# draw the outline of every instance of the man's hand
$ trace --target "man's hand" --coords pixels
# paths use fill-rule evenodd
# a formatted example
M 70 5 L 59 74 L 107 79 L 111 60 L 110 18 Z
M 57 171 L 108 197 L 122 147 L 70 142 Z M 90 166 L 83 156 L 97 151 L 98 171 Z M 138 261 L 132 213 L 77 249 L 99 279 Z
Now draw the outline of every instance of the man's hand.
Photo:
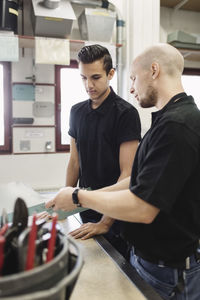
M 37 216 L 37 220 L 44 219 L 47 221 L 48 220 L 52 219 L 52 217 L 47 211 L 43 211 L 39 213 L 37 213 L 36 218 Z
M 75 204 L 73 203 L 72 198 L 72 194 L 75 188 L 69 187 L 65 187 L 67 188 L 62 188 L 58 193 L 55 198 L 47 202 L 45 206 L 47 208 L 52 208 L 55 210 L 60 210 L 69 211 L 73 210 L 77 208 Z
M 95 223 L 91 223 L 89 222 L 82 225 L 81 226 L 81 227 L 71 232 L 70 233 L 71 236 L 76 239 L 80 238 L 83 240 L 89 239 L 90 238 L 96 235 L 104 234 L 108 232 L 110 228 L 111 227 L 107 225 L 102 222 Z

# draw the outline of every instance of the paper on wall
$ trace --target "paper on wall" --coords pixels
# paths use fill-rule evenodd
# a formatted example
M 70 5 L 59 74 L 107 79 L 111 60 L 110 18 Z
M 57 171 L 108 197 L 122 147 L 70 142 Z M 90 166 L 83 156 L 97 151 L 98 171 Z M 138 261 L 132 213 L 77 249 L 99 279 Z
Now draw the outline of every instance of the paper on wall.
M 14 36 L 6 36 L 5 34 L 1 34 L 0 37 L 0 61 L 10 61 L 8 62 L 14 61 L 18 61 L 19 59 L 19 46 L 18 37 Z
M 35 40 L 35 60 L 36 64 L 52 64 L 69 65 L 70 63 L 70 53 L 69 40 L 67 39 L 48 38 L 44 37 L 36 37 Z

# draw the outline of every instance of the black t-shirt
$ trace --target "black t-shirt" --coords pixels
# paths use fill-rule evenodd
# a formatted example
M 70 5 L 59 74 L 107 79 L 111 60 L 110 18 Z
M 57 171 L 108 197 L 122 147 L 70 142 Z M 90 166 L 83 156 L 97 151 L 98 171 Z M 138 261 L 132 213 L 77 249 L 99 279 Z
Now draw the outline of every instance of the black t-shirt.
M 144 137 L 137 151 L 132 171 L 130 186 L 130 191 L 145 201 L 159 208 L 160 212 L 151 224 L 129 223 L 124 221 L 124 235 L 129 242 L 145 256 L 166 261 L 183 259 L 192 254 L 200 236 L 200 113 L 192 97 L 188 96 L 184 93 L 180 93 L 171 99 L 169 103 L 161 110 L 152 114 L 152 125 L 150 129 Z
M 96 189 L 116 183 L 120 175 L 119 154 L 120 144 L 127 141 L 136 140 L 141 140 L 141 128 L 139 116 L 137 110 L 130 104 L 115 94 L 111 87 L 111 92 L 101 105 L 96 109 L 91 109 L 91 100 L 87 100 L 77 104 L 72 107 L 70 115 L 70 124 L 69 135 L 75 139 L 76 145 L 78 150 L 80 170 L 79 181 L 79 185 L 80 187 Z

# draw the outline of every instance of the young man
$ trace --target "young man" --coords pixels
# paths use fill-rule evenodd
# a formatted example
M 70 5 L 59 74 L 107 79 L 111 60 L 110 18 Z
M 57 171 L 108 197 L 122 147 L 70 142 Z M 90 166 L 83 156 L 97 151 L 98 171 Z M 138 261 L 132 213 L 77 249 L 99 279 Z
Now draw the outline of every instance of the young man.
M 200 191 L 199 187 L 200 169 L 200 113 L 192 97 L 185 94 L 181 82 L 181 76 L 184 65 L 184 60 L 178 50 L 167 44 L 158 44 L 146 50 L 134 60 L 131 74 L 132 86 L 131 91 L 135 96 L 142 107 L 149 107 L 156 106 L 159 111 L 152 113 L 152 124 L 150 129 L 144 137 L 137 151 L 133 166 L 129 187 L 127 179 L 100 191 L 93 191 L 75 190 L 69 187 L 62 190 L 47 206 L 55 205 L 55 209 L 61 209 L 70 210 L 76 206 L 74 203 L 78 202 L 84 207 L 92 208 L 113 218 L 124 220 L 124 234 L 127 240 L 134 246 L 132 250 L 131 263 L 145 280 L 153 286 L 164 299 L 170 299 L 193 300 L 200 299 L 200 264 L 198 248 L 200 233 Z
M 71 145 L 70 158 L 67 170 L 66 182 L 66 186 L 77 186 L 78 180 L 80 188 L 98 189 L 115 183 L 131 175 L 131 168 L 140 137 L 141 127 L 138 112 L 133 106 L 116 95 L 109 84 L 115 73 L 112 63 L 112 59 L 107 49 L 99 45 L 90 45 L 82 48 L 78 54 L 80 74 L 85 88 L 90 98 L 73 106 L 71 110 L 69 135 L 71 136 Z M 92 210 L 88 210 L 80 214 L 84 224 L 77 230 L 71 233 L 75 238 L 89 238 L 95 235 L 107 233 L 113 223 L 112 229 L 106 236 L 113 245 L 121 252 L 126 251 L 124 243 L 119 239 L 119 224 L 110 218 L 102 215 Z

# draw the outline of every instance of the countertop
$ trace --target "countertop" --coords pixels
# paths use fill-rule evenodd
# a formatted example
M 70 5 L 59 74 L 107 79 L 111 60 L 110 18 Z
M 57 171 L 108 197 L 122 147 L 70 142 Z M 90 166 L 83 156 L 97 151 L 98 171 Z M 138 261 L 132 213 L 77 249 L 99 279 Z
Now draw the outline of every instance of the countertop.
M 161 300 L 161 297 L 142 279 L 139 276 L 132 266 L 119 254 L 103 236 L 98 237 L 93 239 L 93 238 L 83 241 L 79 239 L 76 241 L 80 247 L 83 255 L 84 263 L 81 271 L 71 296 L 69 300 L 86 300 L 90 299 L 95 300 L 145 300 L 145 299 L 152 300 Z M 78 214 L 66 218 L 68 219 L 62 222 L 63 227 L 66 234 L 80 226 Z

